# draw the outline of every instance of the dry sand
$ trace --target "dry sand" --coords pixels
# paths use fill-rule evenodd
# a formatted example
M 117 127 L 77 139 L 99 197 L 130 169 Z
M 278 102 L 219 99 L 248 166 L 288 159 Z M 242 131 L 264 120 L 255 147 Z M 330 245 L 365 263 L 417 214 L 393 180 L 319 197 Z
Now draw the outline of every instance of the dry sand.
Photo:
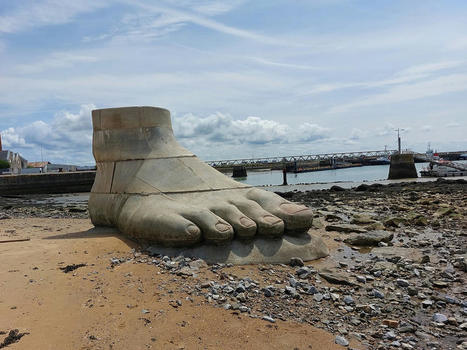
M 30 332 L 16 343 L 9 345 L 8 349 L 328 349 L 343 349 L 334 343 L 335 337 L 331 334 L 307 324 L 278 321 L 274 324 L 242 314 L 210 306 L 203 299 L 195 297 L 190 301 L 182 290 L 183 278 L 164 273 L 155 266 L 129 263 L 111 267 L 110 260 L 113 256 L 128 255 L 136 245 L 110 230 L 97 233 L 87 231 L 93 227 L 88 219 L 67 219 L 30 218 L 0 220 L 0 240 L 30 238 L 31 241 L 0 243 L 0 332 L 18 328 L 20 332 Z M 69 264 L 85 264 L 87 265 L 65 274 L 60 268 Z M 176 308 L 171 306 L 176 299 L 182 300 L 182 306 Z M 150 312 L 143 313 L 143 308 Z M 1 335 L 1 342 L 6 335 Z

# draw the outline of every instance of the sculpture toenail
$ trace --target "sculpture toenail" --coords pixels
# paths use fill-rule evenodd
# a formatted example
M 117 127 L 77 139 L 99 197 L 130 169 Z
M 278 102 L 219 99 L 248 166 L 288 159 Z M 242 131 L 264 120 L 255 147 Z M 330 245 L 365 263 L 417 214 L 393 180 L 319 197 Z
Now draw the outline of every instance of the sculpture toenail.
M 296 214 L 303 211 L 310 210 L 309 208 L 303 205 L 299 205 L 291 203 L 282 203 L 280 206 L 283 211 L 290 214 Z
M 273 225 L 277 224 L 282 222 L 282 220 L 274 216 L 270 215 L 265 215 L 264 217 L 263 215 L 263 220 L 267 223 Z
M 200 232 L 199 228 L 195 225 L 191 224 L 188 227 L 187 225 L 186 232 L 189 233 L 191 235 L 198 235 Z
M 241 219 L 240 217 L 240 222 L 243 226 L 249 228 L 247 227 L 251 227 L 255 225 L 255 222 L 249 218 L 247 217 L 242 217 Z
M 220 222 L 218 222 L 215 226 L 218 231 L 223 232 L 231 230 L 231 226 L 227 224 Z

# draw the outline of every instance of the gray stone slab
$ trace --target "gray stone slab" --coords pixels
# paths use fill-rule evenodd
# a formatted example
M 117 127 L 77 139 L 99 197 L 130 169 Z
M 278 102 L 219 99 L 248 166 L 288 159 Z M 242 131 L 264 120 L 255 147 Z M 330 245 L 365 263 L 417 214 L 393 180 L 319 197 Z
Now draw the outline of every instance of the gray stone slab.
M 160 246 L 152 246 L 148 248 L 151 253 L 172 256 L 182 255 L 187 257 L 200 258 L 209 263 L 231 263 L 237 265 L 264 263 L 288 263 L 292 257 L 299 257 L 304 261 L 309 261 L 318 259 L 329 255 L 329 251 L 322 238 L 313 233 L 306 233 L 300 236 L 285 236 L 281 239 L 271 239 L 257 238 L 249 242 L 234 240 L 227 245 L 209 245 L 205 244 L 189 248 L 172 248 Z

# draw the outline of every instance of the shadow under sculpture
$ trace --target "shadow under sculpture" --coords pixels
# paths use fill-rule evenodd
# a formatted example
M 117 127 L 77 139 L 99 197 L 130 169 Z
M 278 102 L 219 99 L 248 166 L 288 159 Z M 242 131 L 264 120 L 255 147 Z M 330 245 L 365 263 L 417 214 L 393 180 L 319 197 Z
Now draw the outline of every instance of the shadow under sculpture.
M 152 245 L 152 251 L 156 253 L 179 254 L 202 258 L 209 262 L 230 262 L 238 264 L 265 262 L 287 262 L 292 257 L 298 256 L 305 260 L 316 259 L 328 255 L 328 249 L 320 238 L 307 232 L 312 222 L 312 211 L 308 207 L 290 202 L 273 193 L 239 183 L 215 170 L 180 145 L 173 136 L 170 113 L 167 109 L 152 107 L 124 107 L 96 110 L 92 111 L 93 131 L 93 152 L 96 162 L 97 170 L 89 201 L 89 210 L 92 223 L 96 226 L 114 226 L 123 234 L 140 242 Z

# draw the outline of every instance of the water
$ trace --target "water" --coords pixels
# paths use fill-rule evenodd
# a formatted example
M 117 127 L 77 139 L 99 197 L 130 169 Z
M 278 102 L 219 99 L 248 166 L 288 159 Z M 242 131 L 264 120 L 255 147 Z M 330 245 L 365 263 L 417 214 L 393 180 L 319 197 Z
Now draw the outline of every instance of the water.
M 302 191 L 330 189 L 335 183 L 344 188 L 350 188 L 355 187 L 362 183 L 368 183 L 377 182 L 383 184 L 398 182 L 413 181 L 420 182 L 435 181 L 437 178 L 425 178 L 394 180 L 387 180 L 389 169 L 389 165 L 376 165 L 334 170 L 328 170 L 298 174 L 288 173 L 287 178 L 289 186 L 281 186 L 282 182 L 282 171 L 254 171 L 248 170 L 248 177 L 241 179 L 234 179 L 240 182 L 256 186 L 266 186 L 264 189 L 275 192 L 284 192 L 296 190 Z M 23 203 L 27 199 L 29 204 L 33 203 L 38 204 L 63 206 L 64 205 L 84 205 L 88 203 L 89 193 L 74 193 L 72 194 L 55 194 L 23 196 L 18 196 L 18 198 L 4 198 L 5 204 L 15 204 L 17 201 Z M 427 163 L 417 163 L 415 165 L 418 172 L 429 164 Z M 451 178 L 450 179 L 462 178 L 467 180 L 467 176 Z M 467 161 L 461 161 L 461 163 L 467 164 Z
M 389 172 L 389 165 L 376 165 L 372 166 L 366 166 L 341 169 L 337 169 L 295 174 L 291 173 L 287 173 L 287 180 L 289 185 L 308 183 L 323 183 L 352 182 L 359 183 L 369 181 L 375 181 L 386 180 Z M 278 170 L 270 171 L 255 171 L 247 170 L 249 175 L 245 178 L 236 179 L 237 181 L 255 186 L 276 185 L 282 185 L 283 177 L 282 171 Z M 415 165 L 418 172 L 429 164 L 427 163 L 416 163 Z

